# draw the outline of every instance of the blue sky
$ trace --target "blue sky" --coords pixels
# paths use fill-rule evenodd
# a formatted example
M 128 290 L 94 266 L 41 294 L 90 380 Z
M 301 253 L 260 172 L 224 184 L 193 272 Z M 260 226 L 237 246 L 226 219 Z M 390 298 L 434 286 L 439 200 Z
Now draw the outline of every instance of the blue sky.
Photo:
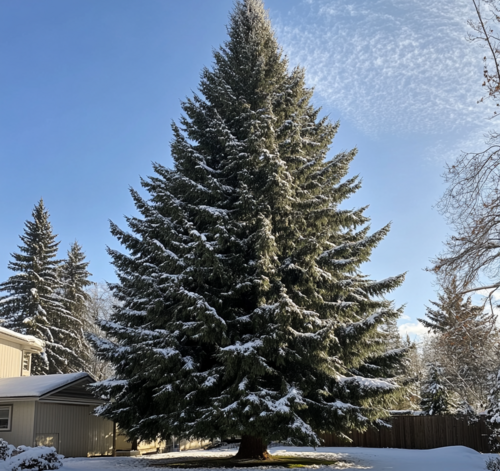
M 232 6 L 232 0 L 118 0 L 71 2 L 64 0 L 0 1 L 0 227 L 0 281 L 11 275 L 6 265 L 35 203 L 43 196 L 60 242 L 61 257 L 76 238 L 84 248 L 95 281 L 116 279 L 104 246 L 118 247 L 109 233 L 109 218 L 124 227 L 123 215 L 135 214 L 128 186 L 139 188 L 139 177 L 150 175 L 152 160 L 170 165 L 171 120 L 179 120 L 181 101 L 197 88 L 201 68 L 212 63 L 212 52 L 225 38 L 228 13 Z M 423 270 L 440 250 L 449 228 L 433 207 L 445 188 L 441 176 L 446 161 L 450 162 L 460 151 L 477 149 L 490 125 L 487 106 L 476 104 L 481 95 L 481 51 L 466 41 L 467 19 L 473 16 L 472 2 L 465 0 L 271 0 L 265 1 L 279 39 L 292 63 L 306 66 L 308 83 L 316 88 L 315 101 L 331 119 L 342 123 L 331 153 L 357 146 L 360 150 L 351 172 L 362 176 L 363 187 L 346 206 L 368 206 L 374 230 L 392 220 L 392 230 L 364 270 L 376 279 L 408 271 L 407 282 L 392 295 L 397 304 L 407 304 L 405 318 L 400 321 L 402 331 L 413 335 L 422 331 L 415 319 L 424 315 L 426 302 L 436 297 L 433 277 Z

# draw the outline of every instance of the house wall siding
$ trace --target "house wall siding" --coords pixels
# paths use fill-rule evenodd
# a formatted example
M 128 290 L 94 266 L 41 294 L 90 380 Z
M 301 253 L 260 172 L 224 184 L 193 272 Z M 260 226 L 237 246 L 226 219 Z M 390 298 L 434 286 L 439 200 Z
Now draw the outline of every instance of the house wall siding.
M 21 376 L 22 362 L 22 346 L 0 338 L 0 378 L 15 377 Z
M 113 425 L 110 421 L 92 416 L 93 407 L 86 405 L 55 404 L 38 402 L 36 406 L 34 435 L 36 440 L 37 435 L 45 435 L 58 434 L 58 452 L 68 457 L 82 457 L 99 455 L 112 454 L 113 440 Z
M 38 435 L 45 435 L 58 434 L 58 442 L 56 446 L 58 452 L 66 456 L 77 457 L 87 457 L 88 435 L 88 416 L 90 411 L 88 406 L 71 405 L 51 404 L 45 404 L 40 402 L 36 404 L 35 423 L 35 440 Z
M 35 401 L 27 401 L 25 402 L 4 403 L 0 402 L 0 405 L 12 405 L 12 426 L 10 432 L 0 431 L 0 437 L 15 446 L 24 445 L 29 446 L 33 446 L 34 433 Z
M 112 421 L 90 414 L 89 417 L 89 433 L 88 456 L 113 455 L 113 439 L 114 425 Z M 88 408 L 91 412 L 92 407 Z
M 188 440 L 182 439 L 179 443 L 179 451 L 184 451 L 198 449 L 202 448 L 210 444 L 210 440 L 194 440 L 196 439 Z

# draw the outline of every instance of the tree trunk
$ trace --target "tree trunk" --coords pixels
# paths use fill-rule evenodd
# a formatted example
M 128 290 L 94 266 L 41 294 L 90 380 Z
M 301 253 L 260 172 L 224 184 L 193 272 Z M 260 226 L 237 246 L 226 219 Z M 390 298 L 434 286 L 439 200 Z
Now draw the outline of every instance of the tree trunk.
M 131 450 L 136 451 L 138 450 L 138 445 L 139 443 L 137 438 L 134 438 L 132 441 L 132 443 Z
M 117 430 L 117 426 L 116 422 L 113 422 L 113 441 L 112 456 L 115 457 L 116 457 L 116 442 Z
M 267 445 L 262 438 L 245 435 L 243 435 L 238 452 L 235 457 L 235 459 L 256 460 L 270 460 L 272 459 L 271 455 L 267 452 Z

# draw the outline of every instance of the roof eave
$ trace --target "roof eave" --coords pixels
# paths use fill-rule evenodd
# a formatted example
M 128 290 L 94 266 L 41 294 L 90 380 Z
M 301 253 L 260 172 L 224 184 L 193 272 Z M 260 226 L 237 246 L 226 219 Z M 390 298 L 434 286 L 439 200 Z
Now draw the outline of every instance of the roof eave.
M 2 328 L 0 331 L 0 339 L 3 339 L 13 343 L 16 343 L 22 346 L 24 350 L 28 351 L 31 353 L 40 353 L 44 351 L 44 342 L 40 340 L 34 340 L 23 338 L 24 336 L 15 332 L 10 333 L 8 329 Z

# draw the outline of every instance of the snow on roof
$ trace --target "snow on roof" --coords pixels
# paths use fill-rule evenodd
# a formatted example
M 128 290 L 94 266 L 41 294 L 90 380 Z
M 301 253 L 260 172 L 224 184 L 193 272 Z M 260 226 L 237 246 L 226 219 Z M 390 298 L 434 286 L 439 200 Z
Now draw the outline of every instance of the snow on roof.
M 44 350 L 45 344 L 42 340 L 30 335 L 24 335 L 5 328 L 0 326 L 0 337 L 6 338 L 8 340 L 12 341 L 16 341 L 26 346 L 29 346 L 36 351 L 40 352 Z
M 0 398 L 40 397 L 46 394 L 84 378 L 88 378 L 93 381 L 90 375 L 83 372 L 78 373 L 45 375 L 41 376 L 30 376 L 7 378 L 0 378 Z

